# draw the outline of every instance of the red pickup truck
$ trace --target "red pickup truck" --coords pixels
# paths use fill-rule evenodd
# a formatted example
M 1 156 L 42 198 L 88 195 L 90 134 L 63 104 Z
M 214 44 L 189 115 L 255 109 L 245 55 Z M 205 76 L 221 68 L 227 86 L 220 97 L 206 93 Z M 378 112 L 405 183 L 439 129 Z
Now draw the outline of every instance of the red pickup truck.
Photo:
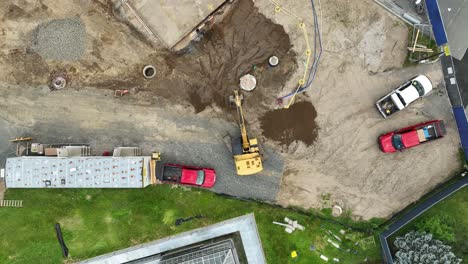
M 409 148 L 443 137 L 446 133 L 446 129 L 442 120 L 432 120 L 419 124 L 397 130 L 397 131 L 388 133 L 380 136 L 379 141 L 380 149 L 386 153 L 390 153 Z
M 216 173 L 214 169 L 208 168 L 203 168 L 191 166 L 187 166 L 174 164 L 166 164 L 163 166 L 162 177 L 162 182 L 173 183 L 202 187 L 206 188 L 210 188 L 214 186 L 216 179 Z

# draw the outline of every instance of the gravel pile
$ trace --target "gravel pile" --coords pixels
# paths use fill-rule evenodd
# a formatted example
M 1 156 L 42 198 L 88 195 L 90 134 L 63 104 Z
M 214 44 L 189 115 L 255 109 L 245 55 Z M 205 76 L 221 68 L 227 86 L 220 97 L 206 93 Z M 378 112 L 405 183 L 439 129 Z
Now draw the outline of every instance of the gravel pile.
M 86 34 L 85 27 L 79 18 L 73 18 L 71 19 L 55 19 L 39 25 L 36 29 L 33 35 L 32 46 L 30 47 L 44 59 L 67 61 L 79 60 L 85 52 Z

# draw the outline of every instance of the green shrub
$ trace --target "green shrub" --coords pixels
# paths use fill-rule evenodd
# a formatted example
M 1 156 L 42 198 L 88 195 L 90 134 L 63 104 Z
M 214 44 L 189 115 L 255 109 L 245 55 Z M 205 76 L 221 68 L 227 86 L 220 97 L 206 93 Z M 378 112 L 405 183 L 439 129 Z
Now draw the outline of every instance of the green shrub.
M 436 215 L 432 217 L 423 219 L 416 223 L 416 228 L 421 232 L 425 232 L 433 234 L 435 238 L 447 242 L 451 243 L 455 241 L 454 220 L 448 216 L 444 214 L 439 214 L 441 215 Z

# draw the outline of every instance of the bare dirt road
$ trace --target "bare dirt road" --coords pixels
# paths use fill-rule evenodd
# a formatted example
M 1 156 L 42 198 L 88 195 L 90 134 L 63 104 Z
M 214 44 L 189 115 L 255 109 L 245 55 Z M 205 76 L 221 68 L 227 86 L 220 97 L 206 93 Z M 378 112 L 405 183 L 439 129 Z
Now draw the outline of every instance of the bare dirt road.
M 372 1 L 321 1 L 318 10 L 323 37 L 324 51 L 316 80 L 308 92 L 299 96 L 296 103 L 288 110 L 278 108 L 276 96 L 292 91 L 304 73 L 306 42 L 297 18 L 279 9 L 268 0 L 239 0 L 229 15 L 184 54 L 173 54 L 164 49 L 152 46 L 137 33 L 114 15 L 110 1 L 12 1 L 0 2 L 0 92 L 0 132 L 2 156 L 11 155 L 11 147 L 6 143 L 7 137 L 29 134 L 49 142 L 55 140 L 92 143 L 99 151 L 113 145 L 142 145 L 146 151 L 162 150 L 168 158 L 181 163 L 214 167 L 223 172 L 216 191 L 304 207 L 324 207 L 337 203 L 361 218 L 386 217 L 417 199 L 429 189 L 451 176 L 459 168 L 458 140 L 447 97 L 439 84 L 442 80 L 438 64 L 402 69 L 407 45 L 407 27 L 386 13 Z M 265 172 L 261 176 L 239 178 L 235 176 L 232 159 L 220 139 L 226 133 L 236 133 L 235 112 L 224 108 L 227 95 L 237 84 L 238 78 L 247 72 L 257 76 L 258 85 L 254 92 L 247 94 L 244 107 L 249 129 L 271 149 Z M 86 47 L 81 59 L 74 61 L 44 59 L 31 49 L 37 27 L 50 19 L 79 18 L 86 31 Z M 444 139 L 400 153 L 383 155 L 375 144 L 379 134 L 432 118 L 445 119 L 449 133 Z M 429 75 L 437 89 L 432 94 L 387 120 L 382 119 L 374 106 L 375 101 L 405 80 L 420 73 Z M 278 1 L 304 21 L 312 44 L 312 15 L 309 1 Z M 69 82 L 66 90 L 50 92 L 47 86 L 52 74 L 65 71 Z M 158 73 L 154 79 L 146 80 L 140 74 L 145 64 L 155 64 Z M 141 92 L 114 99 L 113 90 L 137 88 Z M 266 59 L 273 54 L 280 58 L 280 65 L 272 69 L 267 67 Z

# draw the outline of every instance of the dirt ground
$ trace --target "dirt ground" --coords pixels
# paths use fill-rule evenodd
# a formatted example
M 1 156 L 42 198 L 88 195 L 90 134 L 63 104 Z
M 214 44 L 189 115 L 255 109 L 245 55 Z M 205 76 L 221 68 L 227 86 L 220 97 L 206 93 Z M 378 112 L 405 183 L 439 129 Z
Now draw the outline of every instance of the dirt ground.
M 278 201 L 282 204 L 319 208 L 337 204 L 352 212 L 355 216 L 367 219 L 373 217 L 386 217 L 416 200 L 436 185 L 450 177 L 459 167 L 459 140 L 448 99 L 446 95 L 439 64 L 402 68 L 406 53 L 407 27 L 387 13 L 372 1 L 321 1 L 320 13 L 323 36 L 324 51 L 316 80 L 311 89 L 301 99 L 311 102 L 317 111 L 317 118 L 312 114 L 308 116 L 310 123 L 315 119 L 318 127 L 318 137 L 310 147 L 300 141 L 282 147 L 285 158 L 285 171 Z M 444 119 L 447 125 L 448 135 L 442 140 L 399 153 L 391 154 L 381 154 L 376 141 L 380 134 L 430 119 Z M 427 74 L 436 88 L 432 94 L 401 112 L 387 119 L 381 117 L 374 105 L 378 99 L 403 82 L 418 74 Z M 304 47 L 302 35 L 292 26 L 284 27 L 290 36 L 297 55 Z M 304 8 L 305 2 L 301 1 L 287 6 L 301 17 L 307 17 L 311 12 Z M 291 25 L 293 18 L 273 12 L 264 12 L 279 24 Z M 256 1 L 260 9 L 271 10 L 270 1 Z M 297 119 L 307 117 L 295 115 Z
M 88 42 L 88 53 L 77 63 L 50 61 L 45 62 L 39 58 L 37 54 L 29 50 L 11 50 L 4 61 L 12 68 L 2 71 L 5 79 L 20 85 L 38 85 L 44 83 L 52 70 L 67 72 L 70 88 L 92 87 L 102 89 L 126 89 L 133 88 L 163 97 L 174 103 L 191 103 L 198 113 L 213 103 L 225 108 L 227 99 L 232 90 L 237 88 L 241 76 L 248 73 L 258 75 L 258 89 L 254 93 L 256 102 L 261 102 L 257 106 L 261 108 L 263 102 L 270 101 L 283 87 L 288 78 L 296 69 L 295 53 L 291 49 L 289 38 L 281 26 L 273 23 L 258 12 L 251 1 L 239 1 L 234 3 L 233 11 L 197 42 L 187 48 L 182 55 L 173 53 L 162 48 L 154 49 L 147 42 L 138 40 L 137 32 L 127 27 L 114 16 L 111 3 L 103 4 L 74 1 L 83 11 L 76 14 L 84 21 L 89 35 Z M 10 31 L 19 23 L 9 19 L 23 13 L 33 14 L 42 13 L 49 16 L 66 14 L 68 10 L 62 6 L 50 5 L 45 1 L 41 1 L 42 6 L 35 8 L 25 5 L 23 0 L 23 5 L 3 3 L 7 12 L 2 16 L 6 20 L 5 33 Z M 149 81 L 142 78 L 141 69 L 146 63 L 156 66 L 157 76 Z M 282 58 L 281 66 L 268 70 L 266 61 L 272 53 Z M 30 42 L 31 33 L 25 30 L 18 36 L 20 41 Z M 32 15 L 25 15 L 25 20 L 33 20 L 37 23 L 42 22 Z M 25 71 L 17 71 L 19 66 Z M 122 46 L 123 39 L 128 41 Z
M 233 177 L 225 184 L 236 184 L 239 190 L 244 186 L 259 186 L 257 191 L 281 204 L 307 207 L 322 207 L 337 203 L 361 218 L 385 217 L 401 209 L 450 176 L 458 167 L 458 136 L 444 89 L 441 85 L 428 97 L 386 120 L 381 118 L 374 105 L 375 101 L 405 80 L 419 73 L 428 74 L 435 85 L 443 81 L 439 64 L 401 69 L 405 56 L 407 28 L 372 1 L 321 1 L 319 10 L 324 50 L 316 81 L 308 92 L 299 96 L 296 103 L 287 110 L 278 108 L 275 98 L 294 89 L 304 72 L 306 43 L 296 18 L 284 12 L 275 12 L 275 7 L 269 0 L 241 0 L 228 16 L 183 54 L 173 54 L 161 48 L 155 48 L 113 14 L 111 4 L 105 1 L 4 1 L 0 3 L 0 87 L 4 95 L 0 102 L 1 134 L 8 135 L 27 133 L 49 138 L 64 133 L 70 133 L 69 140 L 87 142 L 104 141 L 144 145 L 148 149 L 157 141 L 169 155 L 184 161 L 194 156 L 199 165 L 211 166 L 210 155 L 221 155 L 219 161 L 227 161 L 230 154 L 221 149 L 220 134 L 235 131 L 235 112 L 224 109 L 227 96 L 236 86 L 241 74 L 250 73 L 257 77 L 258 85 L 255 91 L 246 95 L 245 107 L 248 126 L 253 135 L 263 135 L 260 140 L 275 152 L 281 152 L 282 160 L 273 155 L 263 177 L 240 180 Z M 79 17 L 86 26 L 87 46 L 84 57 L 77 62 L 46 61 L 29 49 L 32 33 L 38 25 L 51 18 Z M 449 135 L 443 139 L 399 154 L 381 154 L 375 141 L 379 134 L 431 118 L 445 119 Z M 299 17 L 303 17 L 312 43 L 312 16 L 309 0 L 282 2 Z M 51 74 L 58 71 L 66 72 L 68 80 L 67 91 L 50 92 L 47 87 Z M 155 65 L 157 72 L 155 79 L 147 80 L 141 77 L 141 68 L 147 64 Z M 112 99 L 113 89 L 138 89 L 125 97 Z M 280 65 L 274 69 L 266 65 L 267 58 L 274 54 L 280 58 Z M 196 151 L 183 153 L 190 144 L 199 144 Z M 212 145 L 214 133 L 217 146 Z M 67 136 L 61 135 L 60 140 L 67 140 Z M 178 145 L 172 151 L 170 144 Z

